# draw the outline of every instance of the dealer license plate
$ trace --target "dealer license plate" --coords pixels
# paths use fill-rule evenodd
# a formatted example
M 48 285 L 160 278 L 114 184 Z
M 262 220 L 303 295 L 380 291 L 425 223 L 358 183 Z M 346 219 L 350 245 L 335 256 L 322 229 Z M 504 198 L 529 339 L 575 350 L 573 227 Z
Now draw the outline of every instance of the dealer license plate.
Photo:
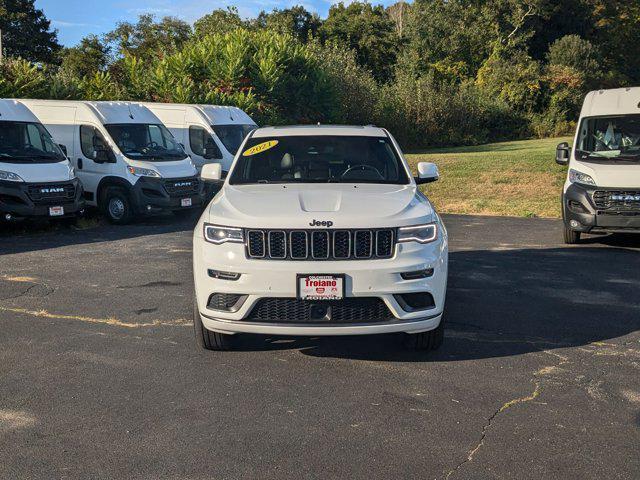
M 181 199 L 181 206 L 184 207 L 188 207 L 192 206 L 192 199 L 190 198 L 185 198 Z
M 302 300 L 340 300 L 344 298 L 344 290 L 345 288 L 344 275 L 337 275 L 320 274 L 316 275 L 298 275 L 297 280 L 298 284 L 297 288 L 298 292 L 298 298 Z
M 51 206 L 53 207 L 49 207 L 49 215 L 52 216 L 63 216 L 64 214 L 64 207 L 60 206 Z

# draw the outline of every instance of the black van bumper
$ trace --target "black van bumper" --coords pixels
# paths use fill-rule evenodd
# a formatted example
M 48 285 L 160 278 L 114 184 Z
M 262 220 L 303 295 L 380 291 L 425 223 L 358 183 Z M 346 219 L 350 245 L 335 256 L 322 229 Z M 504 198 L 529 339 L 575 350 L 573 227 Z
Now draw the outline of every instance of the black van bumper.
M 609 188 L 587 186 L 571 184 L 562 197 L 563 218 L 566 226 L 572 230 L 585 233 L 610 232 L 640 232 L 640 188 L 631 189 Z
M 135 211 L 139 214 L 154 214 L 163 212 L 184 210 L 201 207 L 204 203 L 203 182 L 196 176 L 191 177 L 165 179 L 148 177 L 140 177 L 131 190 L 131 198 Z
M 70 181 L 35 183 L 0 181 L 0 215 L 7 220 L 31 217 L 46 217 L 57 218 L 72 217 L 81 214 L 85 207 L 85 202 L 83 198 L 83 187 L 77 178 Z M 52 207 L 63 207 L 63 215 L 52 215 Z

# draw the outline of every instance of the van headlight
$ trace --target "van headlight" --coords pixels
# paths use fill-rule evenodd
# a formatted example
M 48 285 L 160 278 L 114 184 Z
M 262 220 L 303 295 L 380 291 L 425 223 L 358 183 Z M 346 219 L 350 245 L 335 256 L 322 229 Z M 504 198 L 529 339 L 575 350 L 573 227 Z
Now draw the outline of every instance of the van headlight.
M 6 171 L 0 171 L 0 180 L 15 182 L 24 182 L 24 180 L 18 175 L 12 172 Z
M 153 177 L 160 178 L 161 176 L 157 171 L 150 169 L 138 167 L 128 166 L 127 168 L 130 174 L 141 177 Z
M 414 241 L 423 244 L 429 243 L 437 240 L 438 234 L 438 228 L 436 222 L 428 224 L 404 227 L 399 228 L 398 233 L 398 242 L 407 242 Z
M 204 224 L 204 236 L 207 241 L 216 244 L 222 244 L 227 242 L 238 243 L 244 243 L 243 229 L 235 227 L 230 227 L 208 224 Z
M 596 186 L 595 182 L 592 177 L 586 174 L 570 168 L 569 173 L 569 182 L 574 183 Z

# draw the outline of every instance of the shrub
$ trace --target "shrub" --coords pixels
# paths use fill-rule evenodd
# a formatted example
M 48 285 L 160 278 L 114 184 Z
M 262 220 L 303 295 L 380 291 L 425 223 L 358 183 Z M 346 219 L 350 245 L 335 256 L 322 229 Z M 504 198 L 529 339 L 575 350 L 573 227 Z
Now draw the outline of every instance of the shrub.
M 48 87 L 46 73 L 44 69 L 20 58 L 9 58 L 0 62 L 0 98 L 45 98 L 48 94 Z
M 516 136 L 525 129 L 523 118 L 515 113 L 503 102 L 482 95 L 474 85 L 470 84 L 461 85 L 439 81 L 432 74 L 416 79 L 406 76 L 399 76 L 394 83 L 382 89 L 379 124 L 389 128 L 404 146 L 409 147 L 443 146 L 481 143 Z

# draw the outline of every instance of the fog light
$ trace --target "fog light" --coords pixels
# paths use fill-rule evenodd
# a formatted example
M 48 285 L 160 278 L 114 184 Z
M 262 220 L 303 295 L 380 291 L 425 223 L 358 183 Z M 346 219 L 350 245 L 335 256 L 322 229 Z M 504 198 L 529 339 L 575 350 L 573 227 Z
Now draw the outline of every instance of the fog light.
M 151 211 L 152 210 L 152 206 L 151 205 L 147 205 L 146 207 L 147 211 Z
M 226 272 L 210 269 L 207 270 L 209 277 L 217 279 L 234 281 L 239 279 L 241 275 L 240 273 Z
M 405 272 L 401 273 L 402 279 L 407 280 L 413 280 L 418 279 L 427 278 L 432 276 L 434 272 L 433 268 L 426 269 L 415 271 Z
M 575 220 L 571 220 L 570 222 L 570 226 L 573 228 L 577 228 L 581 225 L 580 224 L 579 222 Z
M 10 214 L 6 214 L 5 217 L 6 220 L 9 221 L 12 219 L 12 215 Z

